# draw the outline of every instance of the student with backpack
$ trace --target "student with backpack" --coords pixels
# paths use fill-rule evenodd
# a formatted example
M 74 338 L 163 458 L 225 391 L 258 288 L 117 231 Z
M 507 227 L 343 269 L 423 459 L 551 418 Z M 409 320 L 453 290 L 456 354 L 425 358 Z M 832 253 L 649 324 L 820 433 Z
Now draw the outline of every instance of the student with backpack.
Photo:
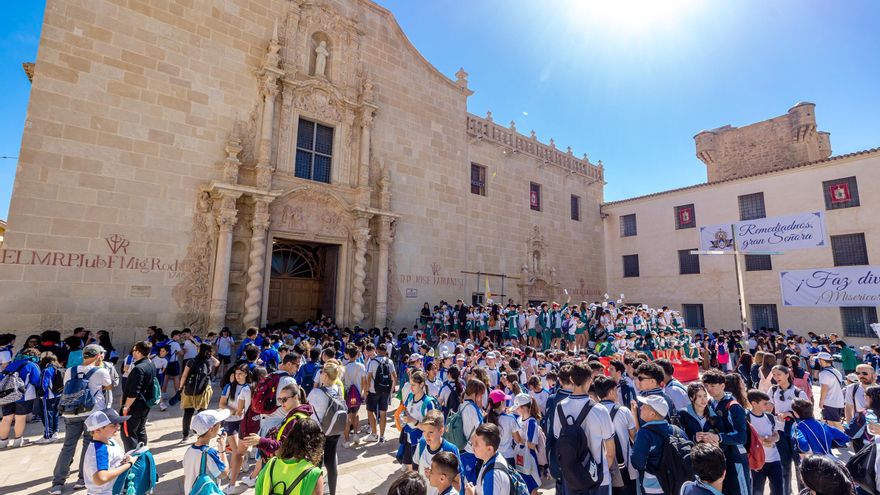
M 358 413 L 365 397 L 369 383 L 365 366 L 358 361 L 359 349 L 354 345 L 348 345 L 345 350 L 347 361 L 344 367 L 343 380 L 346 393 L 346 405 L 348 409 L 348 422 L 343 433 L 346 447 L 353 448 L 358 441 L 359 423 Z
M 135 459 L 128 455 L 114 438 L 119 431 L 119 427 L 131 418 L 124 416 L 120 416 L 111 409 L 91 413 L 86 419 L 84 423 L 92 439 L 84 453 L 83 475 L 84 483 L 88 495 L 109 495 L 113 494 L 114 480 L 128 471 L 134 465 Z
M 309 361 L 302 365 L 299 369 L 296 375 L 296 382 L 305 390 L 306 394 L 310 393 L 315 384 L 316 379 L 320 368 L 319 360 L 322 352 L 316 348 L 311 348 L 309 351 Z
M 527 394 L 521 393 L 514 397 L 512 409 L 519 417 L 519 430 L 513 432 L 513 439 L 516 443 L 514 450 L 514 465 L 521 474 L 530 494 L 535 495 L 541 483 L 541 470 L 546 463 L 545 436 L 539 425 L 541 414 L 537 402 Z
M 843 389 L 844 380 L 841 372 L 833 367 L 833 357 L 827 352 L 819 352 L 816 357 L 816 361 L 819 365 L 820 369 L 818 375 L 818 379 L 820 386 L 820 396 L 818 405 L 822 413 L 822 417 L 825 422 L 834 427 L 842 430 L 842 421 L 844 417 L 845 402 L 844 398 Z
M 634 438 L 636 434 L 636 426 L 635 421 L 629 408 L 621 406 L 618 402 L 618 395 L 619 387 L 615 380 L 601 375 L 593 379 L 590 390 L 600 401 L 599 403 L 608 409 L 611 420 L 614 427 L 614 436 L 616 462 L 610 465 L 610 473 L 612 480 L 612 494 L 617 495 L 635 495 L 637 491 L 636 482 L 639 475 L 630 462 L 630 455 Z
M 387 356 L 387 349 L 383 344 L 378 347 L 370 343 L 365 346 L 365 350 L 368 354 L 375 350 L 378 354 L 369 361 L 366 369 L 368 377 L 369 389 L 366 402 L 371 433 L 366 437 L 366 441 L 384 443 L 387 420 L 387 413 L 391 392 L 396 389 L 397 377 L 393 364 Z
M 553 421 L 553 435 L 556 440 L 556 454 L 563 481 L 562 486 L 557 485 L 557 493 L 583 493 L 589 495 L 605 495 L 611 493 L 610 464 L 616 462 L 616 456 L 614 440 L 614 429 L 608 410 L 603 406 L 594 402 L 587 394 L 592 380 L 592 370 L 586 363 L 577 362 L 571 365 L 570 378 L 573 388 L 572 394 L 557 404 Z
M 58 439 L 58 404 L 64 388 L 64 379 L 65 369 L 58 361 L 57 357 L 52 352 L 46 352 L 40 362 L 41 373 L 40 375 L 39 398 L 36 403 L 41 407 L 41 417 L 44 428 L 43 437 L 35 443 L 49 443 Z
M 447 378 L 441 386 L 439 393 L 437 398 L 443 412 L 444 418 L 448 418 L 449 414 L 458 410 L 461 404 L 464 393 L 465 385 L 461 378 L 461 369 L 456 365 L 452 365 L 447 371 Z
M 192 418 L 195 413 L 207 409 L 213 393 L 211 385 L 211 377 L 215 368 L 219 365 L 219 361 L 213 357 L 213 347 L 209 344 L 201 344 L 197 355 L 186 363 L 181 378 L 180 393 L 181 391 L 181 406 L 184 412 L 182 422 L 182 438 L 181 443 L 187 443 L 192 439 L 191 424 Z
M 547 452 L 549 473 L 556 481 L 556 487 L 562 487 L 562 476 L 557 459 L 555 446 L 556 438 L 553 434 L 553 427 L 556 411 L 556 407 L 561 401 L 570 396 L 573 390 L 573 386 L 570 381 L 571 365 L 567 363 L 559 367 L 557 379 L 559 386 L 555 393 L 551 394 L 548 398 L 544 415 L 542 419 L 542 426 L 544 430 L 546 438 L 546 448 Z
M 85 426 L 85 420 L 93 411 L 102 411 L 111 407 L 113 402 L 112 394 L 113 380 L 109 371 L 101 365 L 105 351 L 101 346 L 92 344 L 83 348 L 83 364 L 66 370 L 64 374 L 64 388 L 59 400 L 58 410 L 65 424 L 64 442 L 55 464 L 52 486 L 49 491 L 49 495 L 60 495 L 69 473 L 78 442 L 82 437 L 83 443 L 79 464 L 79 478 L 73 489 L 81 489 L 85 487 L 85 482 L 82 477 L 85 452 L 91 441 L 91 434 Z
M 320 424 L 325 437 L 323 452 L 323 464 L 327 470 L 327 479 L 330 495 L 335 495 L 337 483 L 337 448 L 339 439 L 345 427 L 347 418 L 347 410 L 344 399 L 344 388 L 340 380 L 342 376 L 342 368 L 340 363 L 334 359 L 325 362 L 316 385 L 308 395 L 308 403 L 314 407 L 314 417 Z
M 37 349 L 30 348 L 22 350 L 0 375 L 0 404 L 2 404 L 2 420 L 0 420 L 0 446 L 20 447 L 26 444 L 27 440 L 23 437 L 26 425 L 27 415 L 33 413 L 33 407 L 40 381 L 39 354 Z M 9 437 L 10 432 L 13 428 L 14 421 L 14 436 L 10 444 Z
M 631 453 L 631 464 L 639 473 L 640 494 L 678 494 L 681 486 L 692 478 L 689 465 L 683 455 L 693 444 L 686 437 L 684 432 L 667 421 L 669 404 L 658 394 L 638 398 L 638 414 L 642 425 L 636 434 Z M 677 465 L 680 469 L 670 469 Z
M 261 452 L 261 460 L 266 460 L 272 457 L 280 447 L 286 436 L 290 434 L 291 428 L 296 421 L 313 416 L 314 410 L 311 405 L 306 403 L 306 396 L 300 387 L 295 383 L 290 383 L 279 392 L 277 400 L 279 411 L 284 414 L 281 422 L 270 429 L 263 435 L 251 435 L 242 438 L 242 442 L 250 446 L 255 445 Z
M 782 493 L 787 495 L 791 493 L 792 466 L 799 466 L 800 460 L 792 434 L 796 420 L 792 411 L 792 404 L 797 399 L 807 400 L 807 394 L 792 384 L 790 369 L 781 365 L 775 365 L 771 371 L 771 375 L 777 384 L 770 387 L 768 394 L 773 405 L 774 412 L 779 423 L 781 432 L 777 447 L 780 457 L 783 481 L 783 488 Z
M 229 477 L 230 481 L 230 486 L 234 487 L 237 483 L 245 449 L 239 447 L 239 432 L 243 416 L 250 406 L 252 399 L 252 391 L 251 387 L 252 375 L 245 365 L 241 365 L 234 370 L 230 383 L 226 384 L 222 392 L 219 404 L 220 408 L 229 412 L 224 421 L 224 425 L 227 441 L 231 448 L 232 454 Z
M 411 391 L 403 402 L 404 408 L 400 417 L 404 425 L 401 437 L 402 450 L 398 451 L 398 460 L 404 465 L 408 466 L 411 471 L 419 469 L 415 462 L 415 454 L 417 445 L 422 436 L 422 431 L 417 427 L 427 412 L 439 408 L 436 399 L 427 394 L 426 374 L 421 371 L 415 371 L 410 378 Z
M 455 483 L 455 488 L 463 490 L 464 476 L 460 471 L 460 456 L 459 449 L 449 441 L 443 438 L 444 424 L 442 413 L 438 410 L 432 410 L 427 412 L 418 427 L 423 432 L 423 436 L 418 442 L 414 458 L 419 473 L 429 479 L 432 468 L 432 460 L 441 453 L 451 454 L 456 460 L 456 473 L 450 478 L 453 479 L 460 474 L 460 483 Z M 440 491 L 429 484 L 426 495 L 441 495 Z
M 476 483 L 469 482 L 465 484 L 465 495 L 528 495 L 528 490 L 521 476 L 513 467 L 508 465 L 504 457 L 498 454 L 498 448 L 501 442 L 501 432 L 497 425 L 489 423 L 484 423 L 477 428 L 473 435 L 473 446 L 475 455 L 482 462 L 482 466 L 477 477 Z
M 464 393 L 465 399 L 458 411 L 450 414 L 448 420 L 444 437 L 459 448 L 462 465 L 462 470 L 466 479 L 472 483 L 476 482 L 478 472 L 481 466 L 481 462 L 473 450 L 473 435 L 476 430 L 484 421 L 484 416 L 480 405 L 486 392 L 486 385 L 482 381 L 472 378 L 467 383 Z
M 196 494 L 201 495 L 210 495 L 223 493 L 219 487 L 219 480 L 229 475 L 227 456 L 226 452 L 227 432 L 223 431 L 223 423 L 230 415 L 229 409 L 205 410 L 200 412 L 192 419 L 191 428 L 196 436 L 195 442 L 187 448 L 183 456 L 184 495 Z M 211 446 L 212 441 L 216 444 L 216 448 Z
M 255 487 L 255 495 L 322 495 L 324 491 L 324 476 L 319 466 L 326 455 L 324 451 L 325 441 L 321 425 L 312 418 L 305 418 L 295 422 L 291 428 L 291 433 L 286 436 L 276 456 L 269 460 L 258 476 Z
M 724 453 L 727 462 L 726 469 L 727 475 L 724 482 L 724 492 L 745 495 L 752 495 L 752 486 L 747 447 L 747 443 L 750 437 L 750 430 L 746 417 L 746 411 L 730 393 L 725 392 L 725 376 L 721 371 L 713 369 L 704 374 L 702 380 L 712 400 L 711 406 L 716 414 L 718 433 L 708 432 L 696 433 L 696 442 L 705 442 L 718 444 Z

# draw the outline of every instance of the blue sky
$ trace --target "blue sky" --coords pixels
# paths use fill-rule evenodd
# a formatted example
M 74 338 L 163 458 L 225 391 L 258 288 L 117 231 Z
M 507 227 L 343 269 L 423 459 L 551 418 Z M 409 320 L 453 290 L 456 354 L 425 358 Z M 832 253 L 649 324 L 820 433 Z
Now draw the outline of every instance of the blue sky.
M 595 2 L 588 0 L 380 0 L 397 18 L 407 36 L 431 63 L 450 77 L 462 66 L 470 75 L 469 111 L 481 116 L 491 109 L 497 122 L 516 121 L 519 131 L 535 130 L 543 142 L 553 137 L 561 150 L 570 145 L 578 156 L 586 152 L 593 161 L 604 160 L 606 175 L 605 199 L 609 201 L 705 181 L 705 168 L 695 157 L 693 135 L 702 129 L 726 125 L 742 126 L 785 113 L 794 103 L 804 100 L 816 103 L 819 129 L 829 131 L 834 155 L 880 146 L 880 33 L 875 24 L 880 15 L 880 2 L 861 0 L 834 2 L 815 0 L 746 0 L 734 2 L 687 0 L 620 0 Z M 0 94 L 6 94 L 5 109 L 0 118 L 0 156 L 18 156 L 30 86 L 19 65 L 36 57 L 44 0 L 10 2 L 0 22 L 0 58 L 5 76 L 0 81 Z M 16 160 L 0 160 L 0 218 L 6 218 Z

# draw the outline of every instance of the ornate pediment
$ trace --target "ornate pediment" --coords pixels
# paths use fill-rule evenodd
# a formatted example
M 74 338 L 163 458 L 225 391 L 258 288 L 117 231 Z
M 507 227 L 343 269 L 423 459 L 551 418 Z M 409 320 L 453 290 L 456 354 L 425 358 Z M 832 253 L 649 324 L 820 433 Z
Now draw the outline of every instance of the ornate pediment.
M 273 202 L 270 207 L 271 225 L 277 230 L 301 234 L 308 236 L 347 237 L 354 224 L 354 216 L 348 203 L 334 194 L 329 192 L 319 191 L 311 187 L 306 186 L 286 193 Z

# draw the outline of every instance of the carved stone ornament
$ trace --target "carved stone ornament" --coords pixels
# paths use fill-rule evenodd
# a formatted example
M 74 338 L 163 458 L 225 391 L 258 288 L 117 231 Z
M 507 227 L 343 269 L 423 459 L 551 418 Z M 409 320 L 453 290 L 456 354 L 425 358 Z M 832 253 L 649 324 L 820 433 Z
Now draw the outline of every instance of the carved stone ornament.
M 308 93 L 300 93 L 295 97 L 294 106 L 320 118 L 337 122 L 341 120 L 341 113 L 337 103 L 328 93 L 319 90 Z
M 271 222 L 275 229 L 284 231 L 302 233 L 313 235 L 335 237 L 348 237 L 352 222 L 351 214 L 347 210 L 347 205 L 343 204 L 333 196 L 310 189 L 304 189 L 296 192 L 285 198 L 279 198 L 271 207 Z
M 242 150 L 241 141 L 236 137 L 232 137 L 227 143 L 225 150 L 227 156 L 224 163 L 223 179 L 225 183 L 233 184 L 237 184 L 238 180 L 241 163 L 238 157 Z
M 192 235 L 183 261 L 184 267 L 184 275 L 182 279 L 172 290 L 172 295 L 180 310 L 178 321 L 179 326 L 192 328 L 197 331 L 201 331 L 207 328 L 209 313 L 211 290 L 210 280 L 215 246 L 214 224 L 211 211 L 213 202 L 209 191 L 201 191 L 197 198 L 196 213 L 193 217 L 192 226 Z

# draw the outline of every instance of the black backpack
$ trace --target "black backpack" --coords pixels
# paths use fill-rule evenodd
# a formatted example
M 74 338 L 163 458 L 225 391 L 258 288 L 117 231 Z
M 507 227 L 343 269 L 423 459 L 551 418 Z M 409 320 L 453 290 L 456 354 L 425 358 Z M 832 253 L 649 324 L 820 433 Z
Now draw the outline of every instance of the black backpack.
M 54 371 L 51 384 L 51 391 L 57 398 L 63 393 L 64 387 L 64 382 L 65 368 L 60 366 L 49 365 L 54 368 Z
M 604 472 L 602 459 L 595 459 L 589 447 L 589 440 L 583 426 L 585 419 L 595 405 L 593 399 L 588 399 L 576 419 L 572 422 L 570 417 L 566 416 L 560 404 L 556 406 L 556 415 L 562 426 L 555 445 L 556 455 L 563 480 L 568 491 L 575 493 L 582 492 L 601 486 L 604 479 Z
M 652 466 L 648 465 L 646 471 L 656 477 L 664 493 L 673 494 L 680 493 L 683 483 L 695 479 L 691 458 L 691 452 L 694 445 L 678 427 L 672 426 L 672 434 L 665 438 L 662 447 L 661 458 L 653 473 Z M 655 433 L 665 436 L 665 432 L 654 429 Z M 645 427 L 653 429 L 650 425 Z
M 189 362 L 189 373 L 184 388 L 184 393 L 191 396 L 203 394 L 210 383 L 211 379 L 210 372 L 210 363 L 208 360 L 195 358 Z
M 441 393 L 444 387 L 450 388 L 450 393 L 447 399 L 446 404 L 443 409 L 445 414 L 447 415 L 451 412 L 458 411 L 461 404 L 461 396 L 457 393 L 456 386 L 457 385 L 454 380 L 450 380 L 445 382 L 441 388 Z
M 619 437 L 615 431 L 614 439 L 616 451 L 616 460 L 620 470 L 623 471 L 628 464 L 627 460 L 624 457 L 624 453 L 621 442 Z M 611 420 L 613 427 L 615 418 L 619 411 L 622 406 L 615 404 L 610 410 L 609 412 Z M 629 442 L 629 437 L 627 437 L 627 441 Z
M 391 363 L 387 358 L 381 357 L 383 358 L 376 358 L 377 364 L 373 385 L 376 393 L 382 394 L 391 392 L 392 383 L 391 372 Z

